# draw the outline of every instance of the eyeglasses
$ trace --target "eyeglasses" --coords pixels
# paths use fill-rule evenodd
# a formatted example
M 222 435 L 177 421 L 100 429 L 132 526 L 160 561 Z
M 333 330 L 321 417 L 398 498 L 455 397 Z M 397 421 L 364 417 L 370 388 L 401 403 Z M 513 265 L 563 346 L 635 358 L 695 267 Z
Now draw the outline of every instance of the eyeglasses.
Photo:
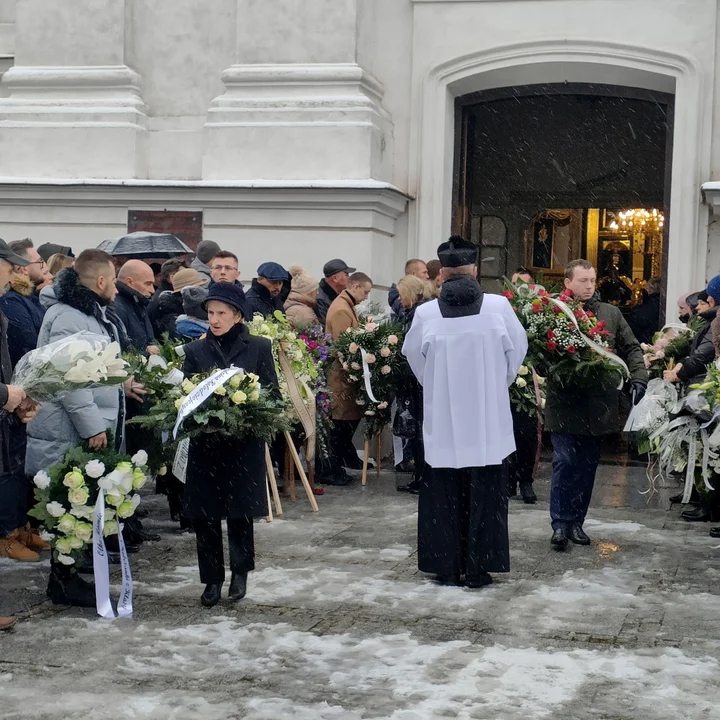
M 236 271 L 239 269 L 238 268 L 234 266 L 224 265 L 215 265 L 210 269 L 215 270 L 224 271 Z
M 43 260 L 40 260 L 38 261 L 29 262 L 26 264 L 31 265 L 38 264 L 42 266 L 43 266 L 47 263 Z

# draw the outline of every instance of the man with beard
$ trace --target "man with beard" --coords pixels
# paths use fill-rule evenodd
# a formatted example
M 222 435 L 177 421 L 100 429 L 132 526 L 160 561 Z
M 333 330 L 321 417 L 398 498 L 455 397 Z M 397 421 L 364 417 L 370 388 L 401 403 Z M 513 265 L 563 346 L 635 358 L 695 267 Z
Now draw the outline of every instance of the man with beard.
M 115 387 L 102 386 L 73 391 L 54 401 L 44 402 L 38 414 L 28 426 L 28 438 L 25 468 L 27 474 L 33 476 L 40 470 L 45 470 L 60 461 L 67 450 L 86 440 L 90 449 L 102 449 L 108 446 L 108 433 L 113 433 L 118 448 L 122 446 L 124 438 L 124 394 Z M 109 306 L 116 296 L 115 271 L 111 256 L 99 249 L 84 250 L 77 258 L 74 268 L 67 268 L 60 274 L 51 288 L 46 288 L 41 299 L 47 308 L 38 339 L 38 348 L 82 331 L 106 337 L 111 341 L 120 342 L 121 332 L 114 321 Z M 95 607 L 94 588 L 63 565 L 53 562 L 47 593 L 53 603 Z M 123 386 L 125 396 L 141 402 L 145 391 L 131 377 Z
M 44 283 L 48 274 L 47 266 L 34 247 L 32 240 L 25 239 L 9 243 L 9 249 L 28 263 L 22 267 L 15 267 L 10 277 L 10 286 L 0 301 L 0 306 L 8 321 L 7 335 L 11 359 L 14 366 L 22 356 L 36 348 L 38 335 L 45 311 L 40 303 L 38 287 Z
M 509 390 L 528 349 L 526 333 L 505 296 L 484 294 L 477 281 L 477 247 L 456 235 L 438 248 L 443 280 L 440 298 L 418 306 L 402 351 L 423 390 L 424 441 L 427 470 L 420 487 L 418 522 L 418 564 L 421 571 L 435 574 L 437 583 L 479 588 L 492 582 L 491 572 L 509 572 L 508 508 L 506 458 L 515 450 Z
M 258 313 L 266 317 L 272 317 L 276 310 L 284 311 L 283 302 L 280 296 L 283 289 L 283 284 L 289 277 L 289 273 L 279 264 L 275 262 L 265 262 L 258 268 L 257 277 L 252 281 L 252 285 L 246 294 L 246 298 L 250 320 Z

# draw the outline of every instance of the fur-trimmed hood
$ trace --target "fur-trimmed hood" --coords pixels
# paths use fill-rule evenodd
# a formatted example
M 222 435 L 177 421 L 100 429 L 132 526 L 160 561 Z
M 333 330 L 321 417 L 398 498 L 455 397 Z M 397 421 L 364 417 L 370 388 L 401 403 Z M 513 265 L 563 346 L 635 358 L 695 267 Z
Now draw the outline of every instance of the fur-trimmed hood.
M 12 290 L 25 297 L 31 297 L 34 291 L 34 285 L 27 275 L 19 273 L 12 273 L 10 280 L 10 287 Z
M 71 267 L 63 270 L 55 279 L 54 284 L 57 301 L 76 309 L 86 315 L 95 317 L 98 313 L 98 306 L 102 307 L 107 305 L 107 301 L 81 283 L 77 272 Z

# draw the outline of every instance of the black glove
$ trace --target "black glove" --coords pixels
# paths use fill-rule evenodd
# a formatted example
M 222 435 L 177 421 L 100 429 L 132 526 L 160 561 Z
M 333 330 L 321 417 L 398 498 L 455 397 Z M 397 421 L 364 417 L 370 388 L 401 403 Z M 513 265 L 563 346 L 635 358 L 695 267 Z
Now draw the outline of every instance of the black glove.
M 646 385 L 643 381 L 632 380 L 631 383 L 631 396 L 633 401 L 633 405 L 637 405 L 641 401 L 645 395 L 646 391 Z

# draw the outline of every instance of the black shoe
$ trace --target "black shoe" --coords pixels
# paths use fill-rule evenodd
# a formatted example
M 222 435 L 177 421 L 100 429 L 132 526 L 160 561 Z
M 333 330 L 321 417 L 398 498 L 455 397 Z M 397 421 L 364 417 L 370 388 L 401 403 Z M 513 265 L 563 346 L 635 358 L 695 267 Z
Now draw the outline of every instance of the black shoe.
M 555 529 L 553 535 L 551 539 L 551 544 L 558 550 L 563 550 L 567 547 L 568 541 L 568 535 L 566 527 L 560 527 Z
M 241 600 L 245 597 L 247 589 L 247 581 L 248 573 L 239 573 L 237 574 L 233 573 L 229 590 L 229 599 L 233 602 L 237 602 Z
M 465 586 L 469 588 L 479 588 L 483 587 L 492 583 L 493 581 L 492 577 L 487 573 L 484 572 L 476 576 L 467 576 L 465 580 Z
M 570 527 L 568 534 L 569 539 L 574 543 L 580 545 L 584 545 L 586 546 L 591 544 L 591 540 L 587 534 L 584 531 L 580 525 L 575 524 Z
M 116 553 L 120 552 L 118 537 L 117 535 L 112 535 L 105 538 L 105 544 L 108 552 Z M 140 546 L 136 543 L 125 541 L 126 553 L 135 553 L 139 552 Z
M 458 586 L 462 585 L 460 575 L 435 575 L 434 581 L 436 584 L 448 586 Z
M 677 494 L 670 497 L 669 500 L 671 503 L 676 504 L 682 503 L 682 501 L 684 496 L 684 492 L 681 492 Z
M 219 603 L 221 595 L 222 583 L 211 583 L 206 585 L 205 589 L 201 597 L 201 604 L 205 607 L 213 607 Z
M 139 544 L 146 541 L 151 542 L 160 541 L 161 537 L 159 534 L 148 532 L 144 530 L 130 532 L 127 541 L 128 541 L 134 544 Z
M 343 467 L 354 470 L 363 470 L 363 461 L 356 455 L 347 457 L 343 463 Z
M 88 582 L 64 566 L 52 565 L 46 594 L 53 604 L 92 608 L 96 607 L 95 588 L 93 584 Z
M 397 487 L 397 491 L 402 492 L 406 492 L 412 494 L 419 494 L 420 490 L 420 480 L 414 479 L 408 483 Z
M 337 476 L 321 477 L 316 478 L 316 484 L 322 485 L 341 486 L 345 486 L 351 483 L 351 479 L 346 474 L 341 476 Z
M 688 522 L 705 522 L 711 520 L 712 514 L 710 510 L 706 507 L 702 505 L 690 510 L 686 510 L 681 513 L 681 517 Z
M 709 533 L 709 536 L 715 538 L 720 538 L 720 527 L 716 527 L 711 529 Z
M 535 493 L 533 488 L 533 484 L 528 482 L 519 482 L 520 492 L 524 503 L 529 504 L 533 504 L 537 502 L 537 497 Z

